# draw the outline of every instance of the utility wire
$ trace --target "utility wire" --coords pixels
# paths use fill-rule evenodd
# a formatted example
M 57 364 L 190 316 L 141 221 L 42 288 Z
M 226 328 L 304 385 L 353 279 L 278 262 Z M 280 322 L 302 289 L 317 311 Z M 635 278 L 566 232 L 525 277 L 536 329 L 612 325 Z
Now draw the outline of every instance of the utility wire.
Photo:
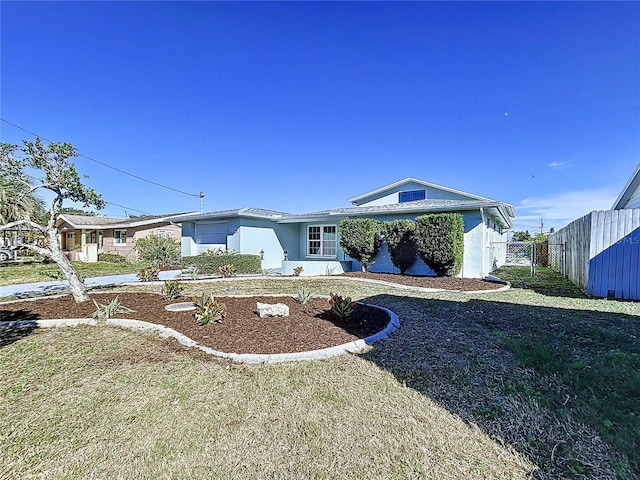
M 77 156 L 84 158 L 111 169 L 137 179 L 154 185 L 163 188 L 185 195 L 198 198 L 203 197 L 202 192 L 195 194 L 187 192 L 162 184 L 142 177 L 128 172 L 78 152 Z M 3 118 L 0 117 L 0 120 L 31 135 L 41 138 L 50 143 L 55 143 L 55 142 L 28 130 Z
M 110 205 L 125 209 L 125 211 L 133 211 L 147 215 L 155 215 L 151 213 L 139 210 L 136 209 L 131 207 L 124 206 L 111 202 L 105 200 L 106 205 Z M 44 179 L 35 177 L 35 176 L 27 174 L 25 174 L 26 177 L 39 182 L 44 182 Z
M 154 215 L 148 212 L 142 211 L 132 208 L 113 203 L 114 202 L 105 201 L 106 204 L 118 207 L 125 209 L 125 211 L 133 211 L 139 213 L 145 214 L 146 215 Z

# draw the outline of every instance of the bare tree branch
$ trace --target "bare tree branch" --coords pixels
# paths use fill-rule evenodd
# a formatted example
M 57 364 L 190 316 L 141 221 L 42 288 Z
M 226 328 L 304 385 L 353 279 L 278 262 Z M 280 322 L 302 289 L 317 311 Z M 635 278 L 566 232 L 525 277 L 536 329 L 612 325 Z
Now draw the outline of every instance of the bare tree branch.
M 36 230 L 46 235 L 47 229 L 42 226 L 30 220 L 26 219 L 24 220 L 20 220 L 8 223 L 4 225 L 0 225 L 0 231 L 9 230 L 13 229 L 15 227 L 23 225 L 29 226 L 28 227 L 33 230 Z
M 33 244 L 23 244 L 21 245 L 30 250 L 31 250 L 40 255 L 42 255 L 48 258 L 52 257 L 50 249 L 38 246 Z

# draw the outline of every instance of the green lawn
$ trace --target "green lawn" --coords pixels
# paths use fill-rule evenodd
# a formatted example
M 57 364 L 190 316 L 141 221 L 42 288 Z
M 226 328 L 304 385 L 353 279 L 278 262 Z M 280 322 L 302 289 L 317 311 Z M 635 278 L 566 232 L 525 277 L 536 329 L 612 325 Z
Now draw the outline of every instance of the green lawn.
M 65 279 L 62 273 L 56 263 L 45 263 L 41 261 L 27 261 L 29 262 L 9 263 L 0 263 L 0 286 L 44 281 L 59 280 Z M 131 263 L 125 262 L 121 263 L 99 262 L 92 263 L 78 262 L 71 262 L 82 277 L 86 278 L 106 275 L 135 273 L 145 265 L 137 263 Z
M 523 279 L 520 288 L 489 294 L 422 294 L 343 279 L 307 280 L 261 279 L 189 284 L 188 293 L 226 294 L 295 293 L 301 284 L 323 294 L 332 291 L 388 307 L 400 315 L 401 329 L 365 353 L 322 361 L 266 366 L 233 364 L 186 351 L 152 336 L 104 327 L 56 329 L 17 336 L 5 335 L 0 355 L 0 478 L 440 478 L 637 478 L 640 474 L 640 392 L 638 388 L 640 365 L 640 304 L 586 298 L 550 271 L 533 280 L 517 269 L 498 273 Z M 143 284 L 134 288 L 141 291 L 154 288 Z

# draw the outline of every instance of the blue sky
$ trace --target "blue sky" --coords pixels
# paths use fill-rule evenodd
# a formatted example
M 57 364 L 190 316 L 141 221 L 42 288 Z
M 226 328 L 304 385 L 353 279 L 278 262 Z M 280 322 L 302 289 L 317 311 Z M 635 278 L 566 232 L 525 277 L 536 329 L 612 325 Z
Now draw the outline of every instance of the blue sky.
M 348 205 L 347 199 L 409 176 L 513 204 L 517 210 L 516 229 L 537 229 L 542 217 L 546 227 L 560 227 L 591 210 L 609 208 L 640 159 L 640 3 L 636 2 L 349 2 L 179 2 L 1 2 L 1 117 L 49 140 L 71 142 L 85 155 L 131 173 L 191 194 L 205 193 L 205 211 L 250 206 L 298 213 Z M 84 158 L 75 159 L 76 168 L 110 204 L 101 213 L 112 216 L 143 212 L 156 214 L 200 210 L 199 199 L 143 182 Z M 1 141 L 16 143 L 34 137 L 2 121 Z

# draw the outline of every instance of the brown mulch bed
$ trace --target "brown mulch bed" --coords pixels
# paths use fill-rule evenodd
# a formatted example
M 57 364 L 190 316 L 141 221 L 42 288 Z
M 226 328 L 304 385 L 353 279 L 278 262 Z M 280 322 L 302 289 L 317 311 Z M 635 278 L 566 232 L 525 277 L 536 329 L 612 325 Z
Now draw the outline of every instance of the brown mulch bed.
M 160 295 L 148 293 L 92 293 L 91 298 L 102 304 L 107 304 L 117 296 L 122 304 L 136 312 L 116 316 L 116 318 L 127 318 L 161 324 L 180 332 L 200 344 L 223 352 L 271 354 L 300 352 L 335 346 L 369 336 L 384 329 L 390 320 L 388 314 L 378 309 L 364 305 L 358 305 L 348 323 L 331 319 L 326 311 L 327 305 L 326 299 L 315 298 L 305 305 L 301 305 L 291 297 L 217 297 L 227 306 L 227 314 L 222 322 L 201 326 L 196 322 L 192 311 L 168 312 L 164 307 L 169 304 L 189 301 L 193 299 L 184 297 L 171 302 L 164 300 Z M 5 321 L 89 317 L 96 310 L 92 301 L 76 304 L 71 296 L 56 297 L 0 304 L 0 320 Z M 286 303 L 290 310 L 290 317 L 259 318 L 256 312 L 256 302 L 267 303 Z
M 479 279 L 451 277 L 437 277 L 413 275 L 403 275 L 392 273 L 352 272 L 342 274 L 345 276 L 370 280 L 378 280 L 408 286 L 459 291 L 495 290 L 503 286 L 503 284 Z

